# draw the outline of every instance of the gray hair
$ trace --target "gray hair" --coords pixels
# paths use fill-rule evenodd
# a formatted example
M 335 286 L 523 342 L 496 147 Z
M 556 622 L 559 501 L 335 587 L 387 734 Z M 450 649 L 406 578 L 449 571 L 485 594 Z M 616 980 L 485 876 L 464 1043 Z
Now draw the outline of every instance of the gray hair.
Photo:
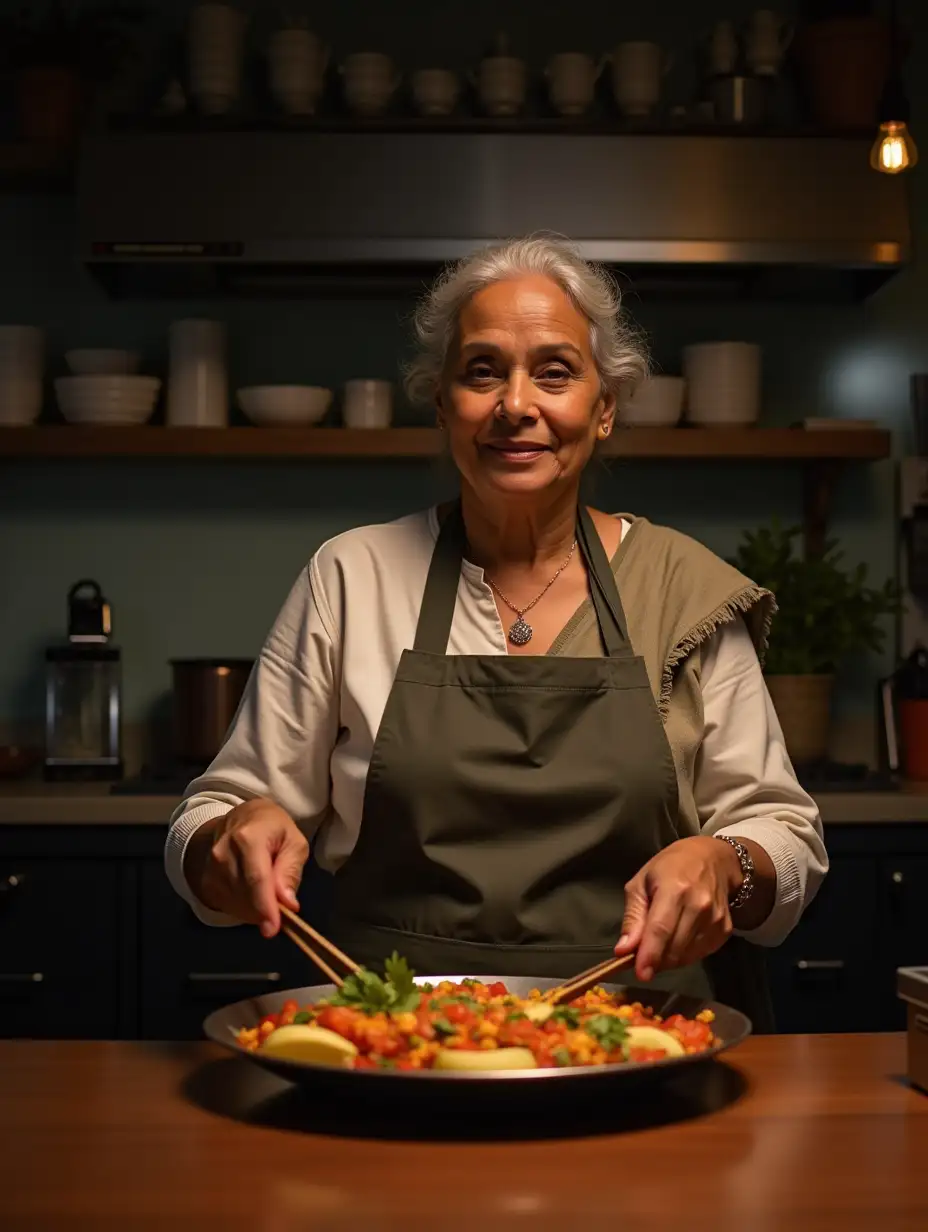
M 572 242 L 558 235 L 541 233 L 486 246 L 445 269 L 417 308 L 413 324 L 420 351 L 405 371 L 406 392 L 413 403 L 430 403 L 436 395 L 462 307 L 478 292 L 493 283 L 526 275 L 544 275 L 559 285 L 589 322 L 591 352 L 604 390 L 613 394 L 619 403 L 626 401 L 648 374 L 648 356 L 643 340 L 622 309 L 620 291 L 613 277 L 601 266 L 586 261 Z

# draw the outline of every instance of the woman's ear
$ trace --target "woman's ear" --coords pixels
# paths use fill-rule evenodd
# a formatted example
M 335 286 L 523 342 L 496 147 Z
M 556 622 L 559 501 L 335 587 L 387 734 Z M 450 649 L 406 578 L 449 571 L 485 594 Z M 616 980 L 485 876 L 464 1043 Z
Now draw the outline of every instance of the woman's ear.
M 597 435 L 600 439 L 604 439 L 612 432 L 615 423 L 616 409 L 616 399 L 614 394 L 610 392 L 604 392 L 600 398 L 597 410 L 598 418 Z

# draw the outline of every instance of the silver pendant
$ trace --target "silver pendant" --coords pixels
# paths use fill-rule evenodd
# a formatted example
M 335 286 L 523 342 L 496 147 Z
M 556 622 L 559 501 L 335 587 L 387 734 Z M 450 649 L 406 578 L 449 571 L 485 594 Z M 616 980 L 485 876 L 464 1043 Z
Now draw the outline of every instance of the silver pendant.
M 530 640 L 533 634 L 533 628 L 526 622 L 521 615 L 510 628 L 508 634 L 508 638 L 514 645 L 519 646 L 527 644 Z

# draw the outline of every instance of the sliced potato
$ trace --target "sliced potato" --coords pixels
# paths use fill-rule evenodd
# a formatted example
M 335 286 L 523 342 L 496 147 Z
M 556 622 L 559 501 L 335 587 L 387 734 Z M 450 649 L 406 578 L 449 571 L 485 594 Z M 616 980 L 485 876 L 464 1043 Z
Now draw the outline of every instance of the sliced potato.
M 658 1027 L 645 1025 L 628 1027 L 625 1049 L 638 1048 L 656 1051 L 661 1049 L 666 1055 L 675 1057 L 685 1055 L 685 1051 L 681 1043 L 670 1033 Z
M 534 1023 L 541 1023 L 547 1020 L 554 1011 L 554 1006 L 542 1001 L 537 1001 L 525 1005 L 524 1012 L 527 1018 Z
M 442 1049 L 437 1053 L 433 1068 L 438 1070 L 475 1071 L 495 1071 L 537 1068 L 537 1063 L 530 1049 L 518 1047 L 510 1047 L 475 1051 L 455 1049 Z
M 354 1044 L 335 1032 L 315 1025 L 305 1024 L 291 1024 L 278 1028 L 269 1034 L 260 1049 L 263 1054 L 277 1058 L 335 1067 L 351 1068 L 354 1059 L 358 1054 L 358 1049 Z

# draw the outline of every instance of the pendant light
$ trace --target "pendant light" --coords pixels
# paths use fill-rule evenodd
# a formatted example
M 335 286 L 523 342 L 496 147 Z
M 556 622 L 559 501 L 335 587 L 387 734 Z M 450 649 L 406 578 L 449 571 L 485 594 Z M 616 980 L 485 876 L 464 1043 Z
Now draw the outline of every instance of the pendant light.
M 894 0 L 890 9 L 892 52 L 890 72 L 880 100 L 879 113 L 879 129 L 870 153 L 870 164 L 873 169 L 884 174 L 897 174 L 912 168 L 918 162 L 918 152 L 908 128 L 910 108 L 902 77 L 900 43 L 896 13 L 896 4 Z

